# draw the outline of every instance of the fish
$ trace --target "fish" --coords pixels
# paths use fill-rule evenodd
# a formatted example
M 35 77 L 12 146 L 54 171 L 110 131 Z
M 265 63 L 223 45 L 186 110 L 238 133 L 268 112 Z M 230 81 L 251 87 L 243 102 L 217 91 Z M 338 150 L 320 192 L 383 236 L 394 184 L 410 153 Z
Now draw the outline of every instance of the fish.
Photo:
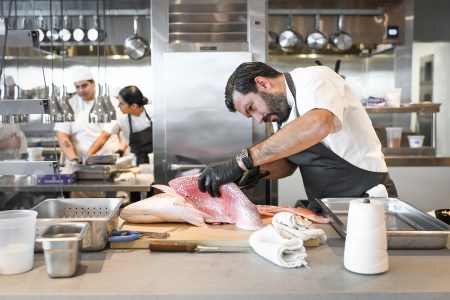
M 206 223 L 222 223 L 235 224 L 238 228 L 246 230 L 256 230 L 261 229 L 264 225 L 261 220 L 261 216 L 255 204 L 251 202 L 235 183 L 231 182 L 220 186 L 219 190 L 222 196 L 215 198 L 206 193 L 201 192 L 198 188 L 198 177 L 201 173 L 174 178 L 167 184 L 180 195 L 181 195 L 197 209 L 210 216 L 204 219 Z
M 235 224 L 238 228 L 246 230 L 256 230 L 264 227 L 261 216 L 256 207 L 239 188 L 235 183 L 229 183 L 221 186 L 220 191 L 222 196 L 218 198 L 213 198 L 207 193 L 201 192 L 198 188 L 198 174 L 175 178 L 169 182 L 169 186 L 163 185 L 153 185 L 151 186 L 164 192 L 131 204 L 123 208 L 120 213 L 121 218 L 131 223 L 185 222 L 202 227 L 206 227 L 210 224 Z
M 204 220 L 211 217 L 209 215 L 194 208 L 192 204 L 186 201 L 183 196 L 179 195 L 178 193 L 168 186 L 162 185 L 154 185 L 152 186 L 164 192 L 136 202 L 126 206 L 120 211 L 120 217 L 126 221 L 132 223 L 150 223 L 173 222 L 189 223 L 196 226 L 203 227 L 208 227 Z
M 329 219 L 326 217 L 320 216 L 316 214 L 312 211 L 308 209 L 299 207 L 297 208 L 286 206 L 281 206 L 261 205 L 256 205 L 257 208 L 259 212 L 262 216 L 273 216 L 278 213 L 281 212 L 289 212 L 295 215 L 297 215 L 318 223 L 329 223 Z

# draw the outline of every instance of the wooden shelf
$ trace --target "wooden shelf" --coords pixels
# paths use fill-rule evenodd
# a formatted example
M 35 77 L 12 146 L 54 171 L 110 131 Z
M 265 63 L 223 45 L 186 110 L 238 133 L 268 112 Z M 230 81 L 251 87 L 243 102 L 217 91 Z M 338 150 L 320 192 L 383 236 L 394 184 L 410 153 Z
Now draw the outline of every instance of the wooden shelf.
M 441 103 L 433 103 L 425 104 L 421 103 L 419 104 L 403 104 L 399 107 L 366 107 L 366 111 L 369 113 L 424 113 L 436 113 L 440 111 L 440 107 Z

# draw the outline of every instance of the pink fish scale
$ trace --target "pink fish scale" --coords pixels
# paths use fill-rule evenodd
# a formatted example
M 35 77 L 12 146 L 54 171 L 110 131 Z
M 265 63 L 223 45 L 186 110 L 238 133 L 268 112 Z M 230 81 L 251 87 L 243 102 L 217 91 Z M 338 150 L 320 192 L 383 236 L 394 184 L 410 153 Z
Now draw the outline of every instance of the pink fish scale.
M 235 183 L 230 183 L 220 186 L 221 197 L 217 198 L 213 198 L 207 193 L 202 193 L 198 188 L 197 178 L 200 174 L 196 174 L 188 176 L 180 177 L 174 179 L 169 182 L 169 186 L 178 193 L 186 197 L 186 200 L 192 203 L 195 208 L 212 217 L 204 220 L 208 223 L 226 223 L 235 224 L 239 228 L 247 230 L 256 230 L 263 227 L 260 214 L 257 209 L 256 205 L 251 202 Z

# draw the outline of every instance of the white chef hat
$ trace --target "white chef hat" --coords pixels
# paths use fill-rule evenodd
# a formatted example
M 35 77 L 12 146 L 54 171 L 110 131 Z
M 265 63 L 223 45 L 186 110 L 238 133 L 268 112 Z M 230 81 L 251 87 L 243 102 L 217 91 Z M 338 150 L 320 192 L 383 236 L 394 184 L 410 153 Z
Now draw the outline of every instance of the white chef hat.
M 78 68 L 73 74 L 73 80 L 74 84 L 76 82 L 89 80 L 93 80 L 93 77 L 91 72 L 89 68 L 85 67 L 81 67 L 83 68 Z

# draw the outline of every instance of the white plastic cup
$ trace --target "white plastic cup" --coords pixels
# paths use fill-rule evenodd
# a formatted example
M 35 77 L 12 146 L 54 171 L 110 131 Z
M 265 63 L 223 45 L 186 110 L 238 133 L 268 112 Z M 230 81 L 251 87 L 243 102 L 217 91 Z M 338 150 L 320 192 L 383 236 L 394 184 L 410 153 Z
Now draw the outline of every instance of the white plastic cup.
M 400 107 L 401 98 L 402 88 L 392 88 L 394 89 L 390 89 L 386 90 L 386 105 L 390 107 Z
M 390 148 L 396 148 L 400 147 L 401 143 L 402 129 L 402 127 L 386 127 L 387 147 Z
M 424 137 L 426 137 L 423 135 L 410 135 L 408 136 L 409 146 L 412 148 L 419 148 L 423 146 Z
M 153 166 L 154 164 L 154 153 L 149 153 L 148 156 L 149 160 L 149 164 Z
M 36 234 L 36 224 L 37 212 L 32 210 L 12 210 L 0 212 L 0 274 L 7 275 L 19 274 L 31 270 L 33 266 L 34 254 L 34 249 Z
M 43 148 L 41 147 L 31 147 L 27 148 L 28 155 L 28 159 L 31 160 L 38 160 L 42 159 L 43 152 Z

